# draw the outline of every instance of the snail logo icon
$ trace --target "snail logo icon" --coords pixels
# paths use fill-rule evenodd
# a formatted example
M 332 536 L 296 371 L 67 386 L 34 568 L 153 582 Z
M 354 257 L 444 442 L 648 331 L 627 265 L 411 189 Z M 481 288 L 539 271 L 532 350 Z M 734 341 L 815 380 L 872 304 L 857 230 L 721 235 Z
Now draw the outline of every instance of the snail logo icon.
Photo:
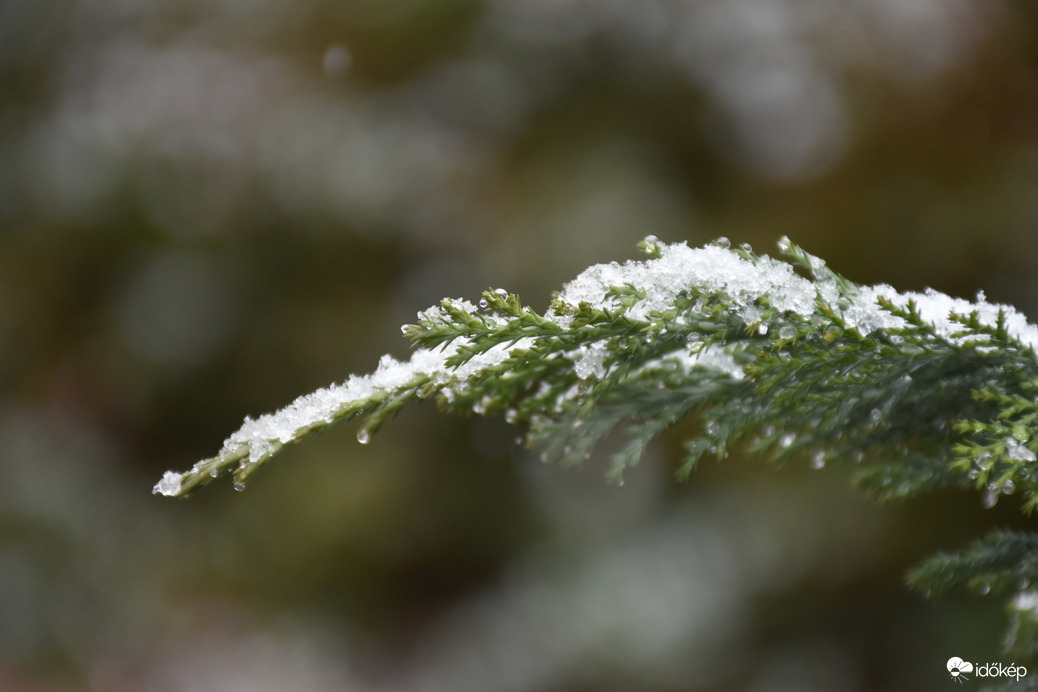
M 973 672 L 974 668 L 973 664 L 958 657 L 952 657 L 947 662 L 946 666 L 952 680 L 960 683 L 969 679 L 965 674 Z

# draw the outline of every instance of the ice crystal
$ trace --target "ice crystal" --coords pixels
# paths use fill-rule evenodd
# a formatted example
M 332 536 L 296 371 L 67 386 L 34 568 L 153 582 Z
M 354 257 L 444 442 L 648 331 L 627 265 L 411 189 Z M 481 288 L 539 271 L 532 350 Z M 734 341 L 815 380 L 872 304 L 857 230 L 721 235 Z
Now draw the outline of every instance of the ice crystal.
M 1026 462 L 1038 460 L 1038 456 L 1032 451 L 1015 439 L 1009 438 L 1006 442 L 1006 452 L 1008 457 L 1013 460 Z
M 582 379 L 586 380 L 592 377 L 600 378 L 604 376 L 606 371 L 603 361 L 608 352 L 606 343 L 597 343 L 586 346 L 582 346 L 575 364 L 575 373 Z
M 646 320 L 651 312 L 668 309 L 679 293 L 693 287 L 707 291 L 725 293 L 732 298 L 734 307 L 742 313 L 759 297 L 768 296 L 774 306 L 781 311 L 789 310 L 805 316 L 813 313 L 816 296 L 815 286 L 811 281 L 797 275 L 787 263 L 763 257 L 755 264 L 718 245 L 692 249 L 685 244 L 661 245 L 661 255 L 658 259 L 594 265 L 566 285 L 559 296 L 559 301 L 575 306 L 584 301 L 594 308 L 611 309 L 616 306 L 608 293 L 615 287 L 628 285 L 645 294 L 645 298 L 629 309 L 628 314 L 632 319 Z
M 166 496 L 175 497 L 180 493 L 183 474 L 171 471 L 166 471 L 160 481 L 153 488 L 153 494 L 160 494 Z

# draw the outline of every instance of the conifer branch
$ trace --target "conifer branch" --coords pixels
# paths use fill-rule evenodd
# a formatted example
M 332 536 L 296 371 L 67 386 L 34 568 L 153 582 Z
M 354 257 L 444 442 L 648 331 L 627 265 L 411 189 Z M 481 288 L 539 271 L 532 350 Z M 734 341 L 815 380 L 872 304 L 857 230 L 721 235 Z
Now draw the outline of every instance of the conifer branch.
M 901 499 L 942 487 L 975 488 L 989 507 L 1001 496 L 1020 492 L 1025 513 L 1038 506 L 1038 357 L 1038 330 L 1012 307 L 954 299 L 937 292 L 899 293 L 889 286 L 860 286 L 831 271 L 824 262 L 784 238 L 778 244 L 783 261 L 755 254 L 749 246 L 731 248 L 725 238 L 697 250 L 648 238 L 639 245 L 647 260 L 592 266 L 563 288 L 542 316 L 502 289 L 484 291 L 478 305 L 450 298 L 419 314 L 417 322 L 401 329 L 416 349 L 408 363 L 384 355 L 376 372 L 301 397 L 281 411 L 245 421 L 216 454 L 183 473 L 168 471 L 153 492 L 183 497 L 222 474 L 232 475 L 236 489 L 282 449 L 336 422 L 363 417 L 358 439 L 363 444 L 402 407 L 415 400 L 434 399 L 442 409 L 456 414 L 499 415 L 525 431 L 525 440 L 548 460 L 579 464 L 607 436 L 618 432 L 625 441 L 609 460 L 608 478 L 618 482 L 660 432 L 690 417 L 700 424 L 687 441 L 678 474 L 686 478 L 704 455 L 723 459 L 733 448 L 751 451 L 781 463 L 800 457 L 815 467 L 846 462 L 861 488 L 880 499 Z M 999 533 L 958 556 L 938 556 L 911 574 L 911 585 L 936 593 L 958 585 L 989 584 L 991 588 L 1032 576 L 1036 537 Z M 1017 604 L 1032 592 L 1018 587 Z

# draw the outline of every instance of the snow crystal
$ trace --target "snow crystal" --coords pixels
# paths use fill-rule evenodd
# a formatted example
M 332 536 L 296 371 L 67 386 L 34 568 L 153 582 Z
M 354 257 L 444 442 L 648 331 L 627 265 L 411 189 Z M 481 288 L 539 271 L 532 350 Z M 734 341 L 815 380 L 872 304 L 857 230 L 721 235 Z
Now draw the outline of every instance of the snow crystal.
M 345 384 L 335 384 L 300 397 L 279 411 L 254 419 L 246 418 L 242 426 L 225 441 L 222 452 L 232 452 L 244 446 L 248 449 L 248 461 L 255 462 L 272 452 L 277 446 L 291 441 L 313 425 L 331 422 L 339 411 L 352 403 L 369 398 L 377 391 L 389 391 L 407 384 L 421 373 L 431 374 L 444 371 L 444 361 L 458 349 L 456 344 L 451 348 L 437 350 L 417 349 L 409 362 L 401 362 L 388 355 L 382 357 L 375 372 L 364 376 L 351 376 Z
M 601 378 L 606 374 L 606 369 L 604 365 L 604 359 L 608 352 L 606 345 L 602 342 L 581 346 L 580 350 L 575 362 L 574 370 L 579 378 L 586 380 L 592 377 Z
M 505 360 L 513 351 L 530 347 L 534 341 L 529 338 L 520 339 L 514 344 L 499 344 L 454 369 L 447 366 L 446 361 L 470 341 L 461 337 L 448 346 L 435 349 L 415 349 L 409 361 L 400 361 L 388 355 L 382 357 L 374 373 L 362 376 L 352 376 L 343 384 L 336 384 L 299 397 L 281 410 L 252 419 L 247 417 L 242 426 L 224 442 L 222 453 L 233 453 L 244 448 L 248 451 L 248 462 L 257 462 L 276 450 L 278 446 L 292 441 L 316 424 L 329 423 L 346 408 L 371 397 L 378 392 L 389 392 L 404 386 L 422 374 L 441 384 L 453 384 L 456 389 L 462 387 L 468 378 Z M 465 301 L 451 301 L 466 311 L 475 310 L 475 306 Z M 357 438 L 364 444 L 367 440 L 366 431 L 362 431 Z M 451 396 L 451 389 L 444 389 L 445 396 Z M 421 314 L 428 316 L 435 314 L 431 310 Z
M 737 364 L 732 354 L 720 348 L 708 348 L 694 352 L 684 350 L 670 353 L 663 357 L 667 360 L 680 362 L 689 370 L 695 367 L 705 367 L 725 373 L 737 380 L 743 379 L 745 375 L 741 366 Z M 646 365 L 652 365 L 651 361 Z
M 160 481 L 153 488 L 153 494 L 160 494 L 165 496 L 174 497 L 180 494 L 181 488 L 181 483 L 183 474 L 171 471 L 166 471 Z
M 1009 458 L 1018 461 L 1023 461 L 1027 462 L 1034 461 L 1038 458 L 1034 452 L 1026 447 L 1015 439 L 1010 438 L 1006 440 L 1006 451 Z
M 1038 327 L 1028 323 L 1026 317 L 1012 306 L 995 304 L 986 301 L 982 292 L 978 293 L 977 300 L 973 302 L 953 297 L 929 288 L 924 293 L 912 292 L 898 293 L 891 285 L 864 286 L 843 315 L 849 326 L 864 334 L 879 329 L 905 327 L 904 321 L 878 307 L 878 299 L 883 298 L 902 308 L 907 308 L 909 302 L 913 300 L 922 319 L 933 326 L 938 334 L 954 341 L 958 338 L 953 335 L 963 329 L 963 324 L 951 320 L 951 314 L 968 315 L 976 311 L 980 323 L 990 326 L 996 326 L 1000 309 L 1004 312 L 1007 332 L 1014 338 L 1026 346 L 1033 348 L 1038 347 Z
M 627 314 L 634 320 L 647 320 L 651 312 L 668 309 L 681 291 L 693 288 L 703 291 L 724 293 L 731 299 L 733 308 L 748 324 L 757 321 L 761 315 L 753 301 L 763 296 L 780 312 L 789 311 L 805 317 L 813 314 L 819 297 L 835 308 L 840 294 L 833 280 L 813 282 L 796 274 L 791 265 L 763 255 L 754 263 L 717 244 L 692 249 L 683 243 L 662 246 L 657 259 L 594 265 L 563 287 L 559 300 L 574 307 L 584 302 L 597 309 L 616 309 L 615 301 L 607 297 L 610 288 L 628 285 L 645 294 L 645 298 L 629 309 Z M 922 318 L 933 326 L 939 335 L 951 339 L 963 326 L 949 318 L 951 313 L 968 314 L 976 311 L 981 322 L 991 326 L 996 324 L 1000 309 L 1005 312 L 1007 332 L 1028 347 L 1038 348 L 1038 327 L 1028 323 L 1026 317 L 1011 306 L 989 303 L 980 292 L 975 302 L 954 298 L 934 290 L 900 293 L 888 285 L 862 286 L 842 314 L 848 326 L 864 334 L 878 330 L 905 327 L 905 321 L 880 308 L 881 297 L 902 308 L 914 300 Z M 566 327 L 567 317 L 555 315 L 559 324 Z M 813 258 L 814 263 L 824 267 L 822 260 Z
M 735 309 L 741 313 L 759 297 L 766 295 L 779 311 L 789 310 L 805 316 L 813 313 L 817 290 L 813 283 L 797 275 L 789 264 L 763 257 L 756 263 L 741 258 L 726 248 L 716 245 L 693 249 L 683 243 L 663 246 L 660 258 L 648 260 L 594 265 L 565 286 L 559 297 L 562 302 L 575 306 L 582 302 L 601 309 L 616 308 L 606 294 L 613 287 L 631 286 L 645 294 L 645 299 L 640 301 L 627 312 L 632 319 L 645 320 L 651 312 L 668 309 L 681 291 L 693 287 L 710 292 L 723 292 L 731 297 Z

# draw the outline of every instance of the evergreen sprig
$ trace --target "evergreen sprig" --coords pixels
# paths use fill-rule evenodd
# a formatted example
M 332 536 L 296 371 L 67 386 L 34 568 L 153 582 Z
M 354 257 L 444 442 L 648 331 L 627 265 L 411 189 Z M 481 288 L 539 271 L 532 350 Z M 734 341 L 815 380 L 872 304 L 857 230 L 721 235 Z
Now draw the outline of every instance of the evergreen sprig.
M 478 306 L 463 300 L 444 300 L 402 331 L 416 348 L 410 363 L 384 357 L 375 373 L 304 396 L 280 412 L 247 421 L 215 457 L 200 462 L 185 473 L 167 472 L 154 492 L 181 497 L 227 472 L 240 490 L 250 475 L 281 449 L 333 423 L 364 416 L 358 439 L 363 443 L 406 403 L 433 398 L 446 412 L 500 416 L 525 430 L 527 443 L 550 460 L 577 464 L 590 456 L 605 437 L 619 433 L 624 442 L 609 460 L 608 477 L 618 482 L 660 432 L 690 417 L 700 421 L 684 444 L 685 455 L 677 474 L 686 478 L 704 455 L 722 459 L 733 449 L 749 450 L 780 463 L 801 457 L 814 466 L 848 463 L 860 488 L 881 499 L 901 499 L 942 487 L 975 488 L 989 507 L 1002 495 L 1022 493 L 1025 513 L 1038 506 L 1038 360 L 1034 352 L 1038 331 L 1010 307 L 952 299 L 939 293 L 901 294 L 886 286 L 860 286 L 831 271 L 823 261 L 783 238 L 779 245 L 784 262 L 756 254 L 747 246 L 731 248 L 724 238 L 700 250 L 662 243 L 651 236 L 640 244 L 646 260 L 592 267 L 558 293 L 543 315 L 523 305 L 519 297 L 499 289 L 484 292 Z M 938 555 L 910 575 L 910 585 L 934 594 L 959 585 L 1017 589 L 1016 603 L 1025 603 L 1038 561 L 1038 536 L 998 532 L 956 556 Z M 1017 608 L 1017 632 L 1029 632 L 1034 609 Z

